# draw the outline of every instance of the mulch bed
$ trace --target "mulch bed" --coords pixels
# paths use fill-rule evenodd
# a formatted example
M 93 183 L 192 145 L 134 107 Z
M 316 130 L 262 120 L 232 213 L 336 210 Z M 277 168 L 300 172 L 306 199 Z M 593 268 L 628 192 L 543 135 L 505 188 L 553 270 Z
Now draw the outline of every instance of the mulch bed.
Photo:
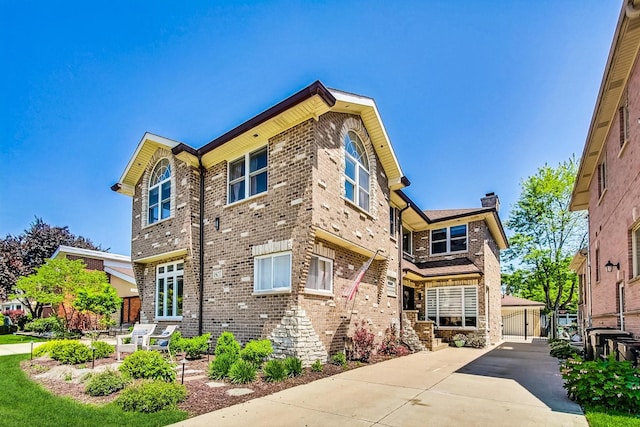
M 187 361 L 186 370 L 199 370 L 203 372 L 196 374 L 186 374 L 184 383 L 188 390 L 187 399 L 178 405 L 179 409 L 186 411 L 191 417 L 248 401 L 260 397 L 293 387 L 329 377 L 348 370 L 389 359 L 387 356 L 373 356 L 369 363 L 355 362 L 349 362 L 346 369 L 332 364 L 324 365 L 323 372 L 313 372 L 307 367 L 300 376 L 273 383 L 264 381 L 259 372 L 256 380 L 248 384 L 232 384 L 225 381 L 227 385 L 223 387 L 212 388 L 205 384 L 213 380 L 205 377 L 187 381 L 188 376 L 201 375 L 206 375 L 209 362 L 206 357 L 197 360 Z M 50 379 L 36 378 L 37 375 L 60 365 L 60 363 L 45 357 L 32 360 L 26 360 L 21 363 L 21 367 L 30 378 L 54 394 L 60 396 L 68 396 L 80 402 L 101 405 L 107 404 L 115 399 L 119 393 L 115 393 L 109 396 L 99 397 L 92 397 L 84 392 L 85 383 L 60 379 Z M 230 396 L 225 392 L 234 388 L 250 388 L 254 393 L 239 396 Z M 99 359 L 94 362 L 96 366 L 111 364 L 116 362 L 115 356 L 109 358 Z M 181 366 L 177 371 L 177 381 L 181 381 Z M 90 362 L 81 367 L 92 368 Z M 183 359 L 180 355 L 175 360 Z

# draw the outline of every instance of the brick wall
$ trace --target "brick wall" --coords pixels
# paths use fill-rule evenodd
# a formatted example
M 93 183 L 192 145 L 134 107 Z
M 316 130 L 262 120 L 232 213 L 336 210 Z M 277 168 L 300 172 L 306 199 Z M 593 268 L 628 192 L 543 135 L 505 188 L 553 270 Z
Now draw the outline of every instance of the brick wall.
M 82 260 L 85 264 L 87 269 L 92 270 L 104 271 L 104 262 L 103 260 L 68 254 L 65 258 L 71 261 L 78 260 Z

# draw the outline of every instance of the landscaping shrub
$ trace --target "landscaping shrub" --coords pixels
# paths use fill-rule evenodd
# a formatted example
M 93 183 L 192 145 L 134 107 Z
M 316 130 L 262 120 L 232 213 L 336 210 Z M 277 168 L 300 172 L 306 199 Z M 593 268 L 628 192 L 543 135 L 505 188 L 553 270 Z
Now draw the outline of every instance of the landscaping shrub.
M 274 359 L 268 361 L 264 366 L 263 371 L 265 380 L 269 382 L 278 382 L 284 380 L 287 376 L 287 369 L 283 361 L 278 359 Z
M 131 386 L 122 391 L 114 403 L 125 411 L 131 411 L 148 413 L 157 412 L 164 409 L 175 408 L 177 404 L 185 399 L 186 395 L 186 390 L 185 386 L 175 383 L 169 383 L 161 381 L 145 381 Z
M 115 349 L 114 346 L 102 341 L 94 341 L 91 345 L 92 349 L 95 349 L 95 358 L 97 359 L 110 357 L 114 353 Z
M 35 357 L 39 357 L 43 356 L 49 352 L 49 349 L 52 344 L 58 342 L 57 340 L 53 340 L 42 344 L 39 346 L 34 348 L 33 351 L 33 356 Z
M 242 359 L 238 359 L 237 361 L 232 364 L 227 375 L 232 383 L 241 384 L 249 383 L 255 379 L 256 375 L 256 369 L 253 363 L 247 361 Z
M 381 343 L 378 348 L 378 353 L 381 354 L 391 355 L 395 355 L 397 347 L 400 345 L 398 337 L 398 333 L 397 328 L 395 324 L 391 324 L 385 331 L 385 335 Z
M 179 332 L 175 332 L 170 343 L 170 351 L 176 352 L 181 351 L 185 351 L 187 359 L 197 359 L 209 350 L 209 340 L 211 336 L 210 332 L 202 335 L 190 338 L 183 338 Z
M 395 355 L 399 357 L 405 356 L 411 353 L 411 351 L 406 346 L 401 344 L 397 346 L 395 352 L 396 350 Z
M 215 351 L 215 355 L 217 356 L 224 353 L 229 353 L 239 355 L 241 347 L 239 342 L 235 339 L 234 335 L 230 332 L 223 332 L 218 339 L 216 344 Z
M 84 363 L 92 359 L 92 353 L 91 349 L 79 341 L 71 340 L 56 340 L 48 343 L 46 351 L 52 359 L 64 364 L 75 364 Z
M 360 324 L 356 329 L 352 338 L 354 346 L 354 352 L 353 356 L 354 360 L 360 360 L 366 362 L 369 360 L 375 348 L 374 343 L 375 335 L 366 328 L 367 324 L 363 319 Z
M 585 361 L 578 357 L 569 359 L 561 366 L 561 371 L 569 397 L 582 405 L 589 407 L 635 414 L 640 413 L 640 372 L 627 361 L 616 361 L 612 357 L 607 360 Z
M 262 365 L 263 361 L 270 356 L 273 352 L 271 341 L 268 339 L 264 339 L 262 340 L 252 340 L 247 343 L 243 349 L 239 353 L 240 357 L 244 360 L 252 363 L 258 368 Z
M 311 366 L 311 371 L 316 372 L 322 372 L 323 370 L 323 365 L 320 360 L 316 360 Z
M 63 326 L 61 321 L 58 317 L 50 316 L 51 317 L 36 319 L 24 325 L 24 330 L 34 332 L 39 334 L 61 332 L 63 331 Z
M 331 363 L 335 365 L 341 366 L 344 368 L 348 367 L 347 366 L 347 362 L 346 357 L 344 353 L 340 352 L 333 355 L 331 359 Z
M 109 395 L 124 388 L 128 382 L 119 372 L 110 370 L 108 370 L 97 374 L 94 374 L 90 376 L 85 387 L 85 393 L 86 393 L 92 396 L 104 396 Z
M 221 379 L 227 376 L 230 368 L 238 359 L 238 355 L 231 353 L 223 353 L 215 357 L 215 358 L 209 365 L 208 376 L 213 379 Z
M 169 345 L 169 351 L 173 354 L 175 355 L 176 353 L 184 351 L 183 347 L 183 343 L 184 337 L 183 339 L 180 331 L 175 331 L 172 335 Z
M 119 369 L 126 377 L 136 379 L 148 379 L 161 380 L 167 382 L 171 382 L 175 380 L 176 374 L 172 364 L 165 360 L 158 351 L 150 351 L 138 350 L 125 358 Z
M 303 369 L 302 362 L 299 358 L 293 357 L 288 357 L 284 359 L 283 364 L 286 370 L 288 376 L 294 377 L 298 376 L 302 373 Z
M 580 350 L 573 346 L 567 341 L 554 341 L 550 346 L 550 355 L 557 358 L 562 359 L 567 359 L 575 356 L 579 354 Z

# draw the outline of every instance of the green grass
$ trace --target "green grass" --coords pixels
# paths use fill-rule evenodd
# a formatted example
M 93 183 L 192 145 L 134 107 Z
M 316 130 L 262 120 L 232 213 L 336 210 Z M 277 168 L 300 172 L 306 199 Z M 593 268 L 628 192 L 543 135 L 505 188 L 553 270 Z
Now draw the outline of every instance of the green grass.
M 586 409 L 585 414 L 590 427 L 640 427 L 640 418 L 627 414 L 619 414 L 607 413 L 592 409 Z
M 79 403 L 69 398 L 63 398 L 53 395 L 29 379 L 19 366 L 20 361 L 29 358 L 30 355 L 0 356 L 0 423 L 4 426 L 27 426 L 31 427 L 60 426 L 98 426 L 105 427 L 110 426 L 119 427 L 124 425 L 140 427 L 147 426 L 162 426 L 180 421 L 187 417 L 186 412 L 174 410 L 151 414 L 131 413 L 125 412 L 112 404 L 101 407 Z
M 37 342 L 48 341 L 42 338 L 20 335 L 6 334 L 8 335 L 0 335 L 0 345 L 5 344 L 27 343 L 30 342 Z

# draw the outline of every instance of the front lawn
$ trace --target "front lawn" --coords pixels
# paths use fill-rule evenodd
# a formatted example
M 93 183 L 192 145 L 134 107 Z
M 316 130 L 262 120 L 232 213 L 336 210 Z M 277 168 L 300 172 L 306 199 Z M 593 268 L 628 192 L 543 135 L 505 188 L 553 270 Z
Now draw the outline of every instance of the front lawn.
M 618 414 L 602 412 L 595 410 L 585 409 L 585 415 L 589 423 L 590 427 L 640 427 L 640 418 L 627 414 Z
M 0 335 L 0 345 L 7 344 L 27 343 L 30 342 L 38 342 L 47 341 L 46 339 L 35 337 L 23 335 L 5 334 L 7 335 Z
M 100 407 L 78 403 L 69 398 L 63 398 L 53 395 L 29 379 L 20 367 L 20 361 L 29 358 L 30 355 L 0 356 L 0 391 L 0 420 L 2 425 L 11 426 L 18 426 L 43 427 L 56 425 L 61 426 L 99 426 L 103 427 L 110 426 L 119 427 L 125 425 L 130 425 L 138 427 L 149 426 L 162 426 L 180 421 L 186 418 L 187 414 L 182 411 L 165 411 L 149 414 L 125 412 L 112 404 Z

